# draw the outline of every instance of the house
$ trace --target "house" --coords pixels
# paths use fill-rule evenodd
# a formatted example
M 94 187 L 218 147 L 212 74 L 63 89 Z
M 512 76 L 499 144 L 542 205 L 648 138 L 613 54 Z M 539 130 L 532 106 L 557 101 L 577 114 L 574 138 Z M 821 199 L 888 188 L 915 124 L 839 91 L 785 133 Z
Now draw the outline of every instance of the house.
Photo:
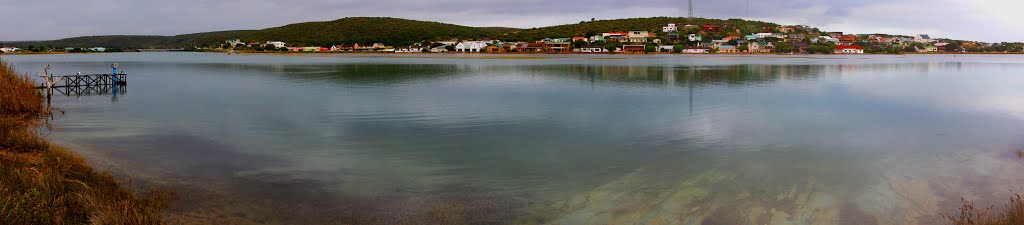
M 813 44 L 814 43 L 825 42 L 839 43 L 839 39 L 828 36 L 819 36 L 819 37 L 812 39 Z
M 395 50 L 396 53 L 418 53 L 423 52 L 424 48 L 422 46 L 416 45 L 412 45 L 414 46 L 410 46 L 401 48 Z
M 435 47 L 434 47 L 429 50 L 432 53 L 446 53 L 448 52 L 447 47 L 449 45 L 443 45 Z
M 622 47 L 622 51 L 626 53 L 641 54 L 647 53 L 646 52 L 646 46 L 642 45 L 625 45 Z
M 803 34 L 789 34 L 786 39 L 792 42 L 802 42 L 805 37 L 807 37 Z
M 744 39 L 749 40 L 754 40 L 758 39 L 757 35 L 752 34 L 750 35 L 745 35 Z
M 739 53 L 739 51 L 737 47 L 732 45 L 722 45 L 716 48 L 718 49 L 717 52 L 720 53 Z
M 1 49 L 0 47 L 0 52 L 6 53 L 15 52 L 19 51 L 21 49 L 14 47 L 2 47 Z
M 805 42 L 801 42 L 788 42 L 788 44 L 794 48 L 794 53 L 799 53 L 804 54 L 802 53 L 807 53 L 809 48 L 810 48 L 810 44 Z
M 748 46 L 749 49 L 748 52 L 753 53 L 771 53 L 774 48 L 774 45 L 770 42 L 751 42 Z
M 688 39 L 691 42 L 697 42 L 702 41 L 702 36 L 694 34 L 689 34 Z
M 488 46 L 484 48 L 484 51 L 488 53 L 501 53 L 505 52 L 505 48 L 503 48 L 499 45 L 488 45 Z
M 712 40 L 711 45 L 711 47 L 717 48 L 723 45 L 727 45 L 728 43 L 728 41 L 724 40 Z
M 572 37 L 572 42 L 581 41 L 587 41 L 587 38 L 582 36 Z
M 786 37 L 784 34 L 778 33 L 759 33 L 755 34 L 755 36 L 756 38 L 761 39 L 770 37 L 782 39 Z
M 664 27 L 663 28 L 662 32 L 665 33 L 675 32 L 678 31 L 678 26 L 677 28 L 676 24 L 671 23 Z
M 436 43 L 440 43 L 446 45 L 455 45 L 460 42 L 459 40 L 455 39 L 450 39 L 452 40 L 443 41 L 439 41 Z
M 589 42 L 603 41 L 605 40 L 605 36 L 595 35 L 589 38 Z
M 608 53 L 608 50 L 602 46 L 594 45 L 583 45 L 585 46 L 581 46 L 581 48 L 573 50 L 576 52 L 587 53 Z
M 554 41 L 544 42 L 544 47 L 547 52 L 552 53 L 569 53 L 571 50 L 571 44 L 573 43 L 568 42 Z
M 355 43 L 353 44 L 346 44 L 336 45 L 331 48 L 331 51 L 354 51 L 358 50 L 362 48 L 359 44 Z
M 482 49 L 486 48 L 487 44 L 486 42 L 482 41 L 465 41 L 459 43 L 455 45 L 455 51 L 458 52 L 481 52 Z
M 672 45 L 660 45 L 657 47 L 657 51 L 660 52 L 671 52 L 674 50 L 674 46 Z
M 226 40 L 225 43 L 230 46 L 232 47 L 240 45 L 244 45 L 245 43 L 241 41 L 239 40 L 241 39 L 234 39 L 232 40 Z
M 544 43 L 522 43 L 517 47 L 517 51 L 519 52 L 528 53 L 535 53 L 544 52 L 545 48 L 545 47 Z
M 306 52 L 319 52 L 321 49 L 321 47 L 303 47 L 301 51 Z
M 915 36 L 913 40 L 914 42 L 923 43 L 930 43 L 934 42 L 934 40 L 930 38 L 930 36 L 926 34 L 919 34 Z
M 687 54 L 706 54 L 710 53 L 710 48 L 702 47 L 695 47 L 689 46 L 691 47 L 685 47 L 682 51 L 682 53 Z
M 299 52 L 303 51 L 304 48 L 302 47 L 290 47 L 288 48 L 290 52 Z
M 796 30 L 796 28 L 792 26 L 780 26 L 776 28 L 776 30 L 782 33 L 794 33 Z
M 387 46 L 381 43 L 374 43 L 370 48 L 374 49 L 375 50 L 379 50 L 383 49 L 390 48 L 390 46 Z
M 319 47 L 318 51 L 324 51 L 322 52 L 330 51 L 330 48 L 326 47 Z
M 272 46 L 274 48 L 278 49 L 286 47 L 286 43 L 278 41 L 268 41 L 264 43 L 264 47 Z
M 94 48 L 89 48 L 90 51 L 99 52 L 105 52 L 107 49 L 103 47 L 92 47 Z
M 835 54 L 864 54 L 864 50 L 861 46 L 849 45 L 838 45 L 835 50 Z
M 920 52 L 937 52 L 938 50 L 938 48 L 936 46 L 932 45 L 928 45 L 923 48 L 919 49 L 917 49 L 919 53 Z
M 828 32 L 829 36 L 834 38 L 838 38 L 840 36 L 844 35 L 844 32 Z
M 705 24 L 701 26 L 701 29 L 702 31 L 712 33 L 720 31 L 722 28 L 722 26 L 715 24 Z
M 630 31 L 629 30 L 628 35 L 629 42 L 634 43 L 640 43 L 647 42 L 648 38 L 652 35 L 647 31 Z
M 627 32 L 610 32 L 606 33 L 601 34 L 606 40 L 611 41 L 624 42 L 628 42 L 629 40 L 629 36 Z
M 741 39 L 741 37 L 736 35 L 730 35 L 732 36 L 728 36 L 722 39 L 723 40 L 728 42 L 729 41 L 733 40 L 737 40 Z
M 839 41 L 839 45 L 852 45 L 857 40 L 857 36 L 853 35 L 843 35 L 838 37 Z
M 668 39 L 673 40 L 671 41 L 676 41 L 680 40 L 680 34 L 678 33 L 668 33 L 667 35 Z

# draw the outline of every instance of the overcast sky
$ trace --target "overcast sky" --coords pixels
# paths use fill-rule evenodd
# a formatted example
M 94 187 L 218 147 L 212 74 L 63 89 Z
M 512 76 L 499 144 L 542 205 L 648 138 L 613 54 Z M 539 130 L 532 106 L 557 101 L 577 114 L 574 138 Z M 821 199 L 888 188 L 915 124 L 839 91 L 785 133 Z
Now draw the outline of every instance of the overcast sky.
M 662 16 L 685 16 L 686 0 L 387 0 L 95 0 L 0 0 L 0 40 L 42 40 L 91 35 L 126 34 L 168 35 L 224 30 L 269 28 L 298 22 L 321 21 L 356 16 L 379 16 L 443 22 L 471 26 L 496 26 L 525 28 L 574 23 L 592 18 L 605 19 Z M 930 34 L 935 37 L 989 41 L 1024 41 L 1024 0 L 750 0 L 748 17 L 748 0 L 694 0 L 695 16 L 711 18 L 750 18 L 786 24 L 799 24 L 815 26 L 826 30 L 854 33 Z

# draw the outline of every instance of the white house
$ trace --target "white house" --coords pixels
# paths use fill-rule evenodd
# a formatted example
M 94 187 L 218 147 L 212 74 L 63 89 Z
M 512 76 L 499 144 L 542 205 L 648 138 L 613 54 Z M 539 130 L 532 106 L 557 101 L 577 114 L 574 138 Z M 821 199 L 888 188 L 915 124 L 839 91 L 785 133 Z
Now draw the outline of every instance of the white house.
M 667 26 L 663 27 L 663 33 L 666 33 L 678 31 L 676 24 L 668 24 Z
M 694 34 L 689 34 L 688 39 L 689 41 L 693 42 L 697 41 L 696 42 L 702 41 L 702 36 Z
M 430 49 L 430 52 L 433 53 L 446 53 L 448 52 L 447 47 L 447 45 L 442 45 Z
M 837 46 L 836 50 L 835 48 L 835 53 L 838 54 L 864 54 L 864 51 L 862 47 L 858 46 Z
M 824 42 L 829 42 L 838 43 L 839 41 L 839 39 L 828 36 L 820 36 L 811 40 L 815 43 Z
M 19 48 L 11 47 L 2 47 L 4 48 L 0 48 L 0 52 L 8 53 L 11 52 L 16 52 L 20 50 Z
M 487 47 L 487 43 L 482 41 L 467 41 L 465 42 L 461 42 L 455 45 L 455 48 L 457 52 L 481 52 L 481 48 L 482 49 Z
M 580 48 L 577 48 L 578 52 L 585 53 L 607 53 L 608 51 L 607 49 L 602 46 L 592 45 L 585 45 Z
M 930 43 L 934 41 L 935 40 L 931 39 L 929 35 L 925 34 L 919 34 L 914 36 L 914 42 L 925 43 Z
M 761 39 L 769 37 L 773 37 L 775 35 L 772 33 L 758 33 L 754 35 L 757 39 Z
M 400 53 L 418 53 L 422 52 L 423 48 L 419 46 L 408 46 L 410 47 L 406 47 L 400 48 L 395 50 L 395 52 Z
M 267 41 L 265 44 L 265 46 L 272 46 L 277 49 L 283 48 L 286 47 L 286 43 L 278 41 Z
M 672 45 L 659 45 L 657 49 L 658 49 L 659 52 L 672 52 L 674 50 L 674 46 Z
M 710 49 L 709 48 L 697 47 L 687 47 L 682 50 L 682 53 L 689 54 L 706 54 L 710 53 Z
M 104 47 L 94 47 L 89 49 L 92 51 L 97 52 L 105 52 L 107 49 Z
M 647 42 L 648 38 L 649 36 L 650 38 L 650 33 L 647 31 L 629 31 L 628 34 L 628 38 L 630 42 L 636 43 Z
M 246 44 L 243 42 L 239 40 L 241 39 L 235 39 L 231 40 L 226 40 L 225 43 L 232 47 L 236 46 L 240 44 Z

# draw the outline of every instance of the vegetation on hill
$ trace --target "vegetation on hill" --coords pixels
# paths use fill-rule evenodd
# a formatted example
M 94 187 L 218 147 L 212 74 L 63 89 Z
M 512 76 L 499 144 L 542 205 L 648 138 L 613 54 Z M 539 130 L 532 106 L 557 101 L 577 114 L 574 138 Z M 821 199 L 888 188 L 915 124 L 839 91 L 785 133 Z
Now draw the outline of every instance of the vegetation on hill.
M 209 47 L 223 44 L 225 40 L 238 39 L 247 42 L 282 41 L 295 46 L 325 46 L 344 43 L 357 43 L 362 44 L 385 43 L 391 45 L 408 45 L 419 41 L 455 38 L 481 38 L 494 36 L 501 31 L 513 30 L 509 28 L 479 28 L 434 22 L 421 21 L 393 18 L 369 17 L 353 17 L 329 21 L 300 23 L 260 30 L 243 30 L 200 33 L 171 36 L 133 36 L 125 35 L 80 37 L 49 41 L 35 42 L 18 42 L 13 44 L 23 47 L 34 46 L 55 48 L 76 47 L 92 47 L 99 46 L 111 48 L 133 49 L 144 48 L 172 48 Z
M 537 28 L 506 32 L 499 36 L 499 39 L 511 41 L 528 41 L 537 40 L 545 38 L 560 38 L 578 36 L 588 37 L 606 32 L 651 31 L 661 32 L 662 28 L 670 23 L 677 24 L 681 33 L 686 33 L 683 26 L 688 24 L 695 25 L 711 24 L 722 25 L 731 25 L 736 28 L 740 29 L 740 33 L 745 33 L 762 32 L 764 26 L 774 27 L 779 25 L 773 23 L 757 21 L 749 21 L 738 19 L 731 19 L 725 20 L 717 19 L 695 18 L 667 17 L 654 17 L 650 18 L 634 18 L 624 19 L 583 21 L 577 24 L 569 24 Z M 722 30 L 723 38 L 725 33 L 730 31 Z
M 43 98 L 28 77 L 17 75 L 12 67 L 0 61 L 0 224 L 13 225 L 56 224 L 162 224 L 159 214 L 166 201 L 158 194 L 143 197 L 122 186 L 110 175 L 98 172 L 88 166 L 83 159 L 60 147 L 49 143 L 37 134 L 37 128 L 49 112 L 43 105 Z

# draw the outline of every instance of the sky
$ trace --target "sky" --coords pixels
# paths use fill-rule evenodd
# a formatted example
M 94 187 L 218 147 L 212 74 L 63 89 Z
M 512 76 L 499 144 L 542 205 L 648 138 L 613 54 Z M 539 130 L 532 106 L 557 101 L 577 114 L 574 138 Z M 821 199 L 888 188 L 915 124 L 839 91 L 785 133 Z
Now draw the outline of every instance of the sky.
M 391 17 L 442 22 L 470 26 L 492 26 L 526 28 L 575 23 L 593 18 L 608 19 L 665 16 L 686 16 L 686 0 L 680 0 L 372 0 L 77 0 L 0 0 L 0 41 L 46 40 L 81 36 L 121 34 L 144 35 L 172 35 L 212 31 L 267 28 L 302 22 L 332 20 L 341 18 L 362 16 Z M 936 37 L 993 42 L 1010 41 L 1015 42 L 1024 41 L 1024 1 L 1020 0 L 694 0 L 694 16 L 709 18 L 745 18 L 787 24 L 811 25 L 829 31 L 841 31 L 849 33 L 929 34 Z

